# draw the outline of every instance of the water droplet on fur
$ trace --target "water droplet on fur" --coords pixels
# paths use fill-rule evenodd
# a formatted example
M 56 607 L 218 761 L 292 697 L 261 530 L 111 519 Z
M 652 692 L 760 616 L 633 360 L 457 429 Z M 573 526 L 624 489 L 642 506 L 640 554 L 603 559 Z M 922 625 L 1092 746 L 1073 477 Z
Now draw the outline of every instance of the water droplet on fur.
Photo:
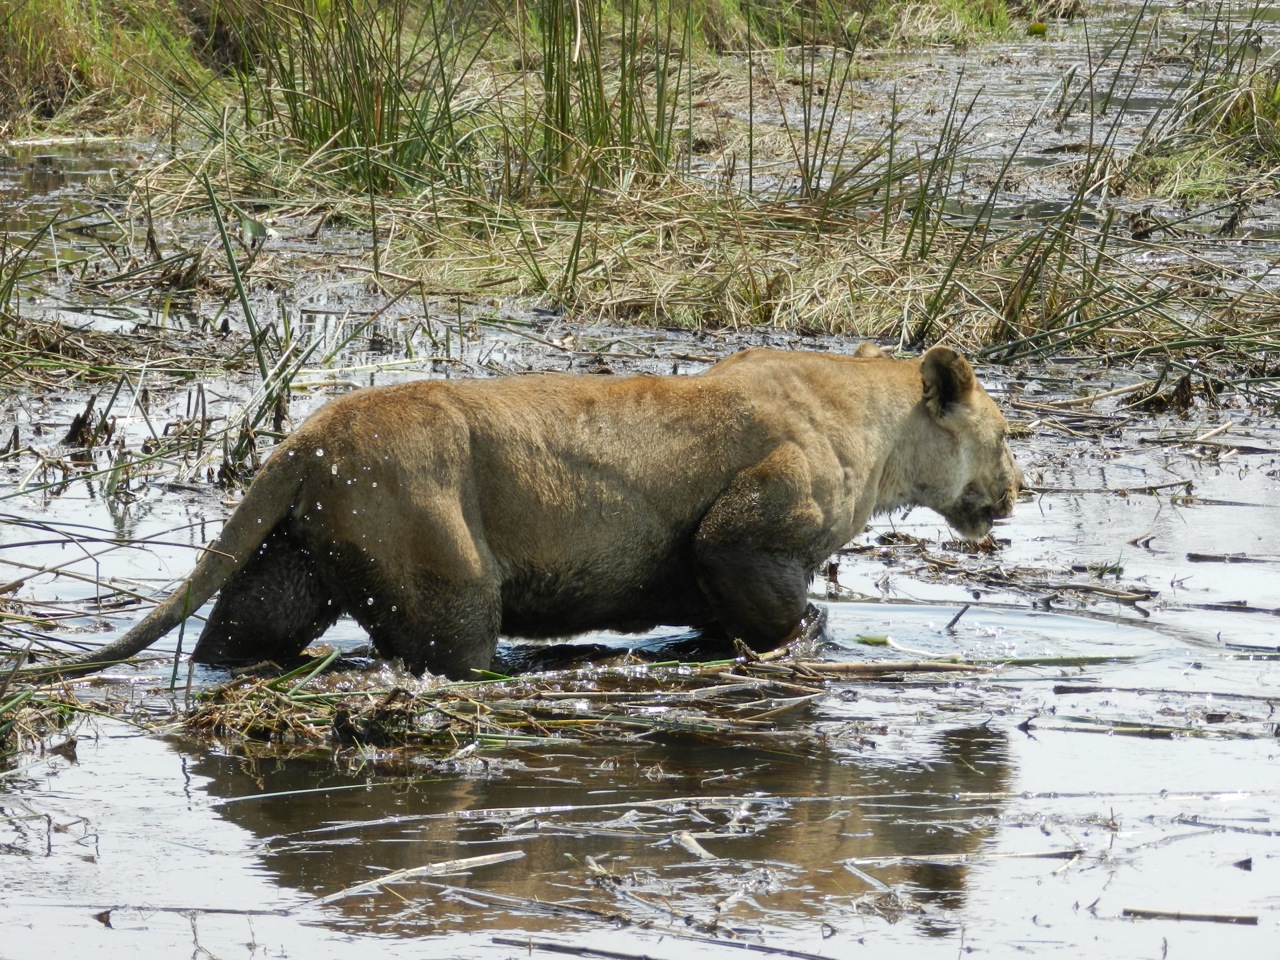
M 391 608 L 391 612 L 396 612 L 398 608 L 397 605 L 392 605 Z
M 320 502 L 316 502 L 315 509 L 318 511 L 322 510 L 322 505 Z
M 291 458 L 295 456 L 295 451 L 291 450 L 286 454 Z
M 376 481 L 375 481 L 371 483 L 373 487 L 376 488 L 378 485 Z
M 367 605 L 372 606 L 375 602 L 373 597 L 368 597 L 367 600 Z
M 338 468 L 336 464 L 331 465 L 331 474 L 336 476 L 338 473 Z

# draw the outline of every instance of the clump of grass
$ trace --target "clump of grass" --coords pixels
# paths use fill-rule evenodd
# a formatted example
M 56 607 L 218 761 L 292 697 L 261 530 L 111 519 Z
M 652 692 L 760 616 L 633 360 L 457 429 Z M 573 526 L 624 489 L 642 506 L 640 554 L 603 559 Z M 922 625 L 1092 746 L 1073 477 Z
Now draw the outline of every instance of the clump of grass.
M 4 675 L 0 675 L 0 765 L 5 763 L 24 751 L 39 747 L 74 757 L 74 739 L 65 739 L 60 744 L 48 745 L 47 741 L 59 732 L 65 730 L 81 712 L 82 706 L 73 696 L 60 694 L 54 695 L 40 693 L 29 689 L 8 690 Z
M 64 125 L 113 117 L 148 103 L 153 75 L 170 75 L 176 55 L 184 62 L 183 73 L 198 75 L 205 84 L 210 76 L 198 64 L 191 37 L 198 32 L 188 13 L 216 0 L 11 0 L 0 0 L 0 130 L 11 135 L 53 120 Z M 151 122 L 159 122 L 159 113 L 148 109 Z
M 737 0 L 737 8 L 743 19 L 750 21 L 750 31 L 762 45 L 781 48 L 807 44 L 849 46 L 852 37 L 859 36 L 864 44 L 890 47 L 916 47 L 947 44 L 966 44 L 1005 37 L 1010 33 L 1013 4 L 1000 0 L 813 0 L 804 4 L 785 0 Z
M 966 45 L 977 41 L 1007 37 L 1013 31 L 1009 9 L 1003 0 L 937 0 L 936 2 L 900 3 L 880 3 L 872 6 L 867 21 L 868 39 L 895 46 L 908 47 L 947 45 Z
M 1218 95 L 1206 95 L 1190 119 L 1196 129 L 1225 144 L 1238 155 L 1270 170 L 1280 163 L 1280 62 L 1273 62 L 1254 69 L 1241 85 L 1223 91 Z
M 1203 140 L 1199 142 L 1169 143 L 1159 150 L 1142 150 L 1125 159 L 1122 176 L 1117 185 L 1127 195 L 1165 198 L 1191 204 L 1200 204 L 1233 197 L 1244 197 L 1257 192 L 1259 170 L 1225 145 Z
M 533 118 L 541 132 L 541 154 L 523 158 L 537 167 L 543 182 L 587 187 L 617 186 L 634 174 L 666 172 L 676 154 L 676 124 L 689 100 L 685 86 L 691 75 L 696 17 L 692 4 L 681 8 L 636 2 L 621 5 L 620 32 L 615 42 L 603 5 L 578 3 L 571 0 L 543 0 L 531 7 L 534 25 L 542 39 L 541 101 Z
M 1257 193 L 1261 183 L 1280 175 L 1280 58 L 1261 58 L 1262 37 L 1257 11 L 1241 24 L 1224 18 L 1183 48 L 1193 55 L 1185 87 L 1123 166 L 1122 187 L 1130 192 L 1142 192 L 1187 201 L 1205 201 L 1222 197 L 1247 198 Z
M 734 662 L 699 665 L 646 666 L 642 671 L 623 666 L 538 674 L 523 678 L 447 684 L 414 690 L 387 684 L 381 673 L 323 672 L 337 657 L 335 653 L 274 678 L 245 677 L 202 696 L 184 724 L 188 730 L 232 741 L 261 740 L 281 747 L 346 746 L 414 747 L 452 752 L 475 744 L 610 740 L 650 730 L 708 736 L 773 736 L 775 719 L 805 707 L 821 694 L 821 687 L 799 688 L 788 670 L 776 679 L 768 674 L 734 673 Z
M 257 17 L 238 20 L 239 48 L 247 53 L 237 69 L 241 99 L 241 150 L 256 152 L 259 142 L 284 136 L 293 150 L 337 183 L 382 195 L 451 189 L 489 197 L 496 187 L 513 199 L 532 189 L 551 188 L 562 206 L 573 208 L 582 190 L 616 184 L 638 172 L 663 172 L 677 153 L 677 103 L 689 104 L 685 89 L 698 23 L 693 7 L 629 2 L 618 7 L 545 0 L 497 18 L 488 2 L 447 5 L 335 0 L 294 6 L 264 1 Z M 175 102 L 212 135 L 227 137 L 227 121 L 218 102 L 194 104 L 175 88 Z M 497 72 L 504 51 L 514 43 L 520 68 L 504 76 Z
M 242 48 L 258 55 L 239 66 L 243 115 L 251 125 L 259 121 L 286 134 L 301 151 L 324 153 L 321 164 L 340 173 L 353 184 L 378 191 L 418 189 L 444 179 L 466 179 L 470 159 L 467 143 L 478 122 L 474 112 L 480 101 L 462 96 L 458 86 L 483 48 L 489 31 L 477 3 L 411 5 L 405 0 L 377 4 L 363 0 L 336 0 L 295 6 L 263 2 L 257 16 L 238 20 Z

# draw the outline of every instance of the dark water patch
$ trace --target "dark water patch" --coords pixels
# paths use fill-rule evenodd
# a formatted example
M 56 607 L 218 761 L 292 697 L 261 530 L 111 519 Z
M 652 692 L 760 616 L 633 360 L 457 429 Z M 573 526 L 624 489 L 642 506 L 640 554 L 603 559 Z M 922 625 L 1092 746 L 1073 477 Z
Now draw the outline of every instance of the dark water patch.
M 29 234 L 38 230 L 55 217 L 68 217 L 93 211 L 97 207 L 87 196 L 98 190 L 108 190 L 118 176 L 138 162 L 140 154 L 117 141 L 74 141 L 11 143 L 0 154 L 0 229 L 10 233 Z

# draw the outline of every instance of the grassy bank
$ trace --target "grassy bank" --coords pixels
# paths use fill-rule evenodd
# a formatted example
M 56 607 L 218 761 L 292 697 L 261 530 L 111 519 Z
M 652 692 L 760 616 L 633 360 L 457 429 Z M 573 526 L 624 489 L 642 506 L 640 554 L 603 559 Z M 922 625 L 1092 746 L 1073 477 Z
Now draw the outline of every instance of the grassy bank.
M 148 96 L 175 129 L 173 157 L 148 166 L 126 186 L 127 212 L 156 225 L 213 211 L 245 232 L 249 257 L 222 243 L 220 260 L 190 248 L 144 250 L 154 266 L 128 272 L 136 283 L 188 291 L 233 288 L 248 320 L 259 247 L 271 228 L 296 233 L 307 224 L 367 231 L 372 272 L 455 297 L 505 295 L 553 301 L 580 317 L 692 327 L 769 324 L 895 340 L 912 348 L 943 338 L 1006 360 L 1091 343 L 1134 354 L 1161 344 L 1246 344 L 1271 302 L 1263 287 L 1206 283 L 1196 264 L 1174 257 L 1154 276 L 1141 254 L 1180 235 L 1168 217 L 1137 218 L 1122 205 L 1152 186 L 1184 145 L 1205 164 L 1223 142 L 1238 144 L 1217 183 L 1221 190 L 1276 161 L 1274 69 L 1259 60 L 1249 20 L 1214 20 L 1172 52 L 1143 11 L 1091 50 L 1086 69 L 1068 73 L 1039 123 L 1075 124 L 1083 133 L 1082 160 L 1060 166 L 1061 201 L 1030 219 L 1008 208 L 1005 183 L 1033 155 L 1031 125 L 979 164 L 976 104 L 959 86 L 931 108 L 928 136 L 921 138 L 918 107 L 883 98 L 875 125 L 850 121 L 867 100 L 866 84 L 892 73 L 892 60 L 868 56 L 869 44 L 940 37 L 962 20 L 973 33 L 1033 43 L 1005 5 L 786 4 L 743 0 L 595 4 L 541 0 L 512 8 L 481 0 L 451 4 L 318 0 L 298 6 L 267 0 L 186 1 L 184 38 L 155 44 L 172 55 L 164 69 L 146 70 Z M 1175 54 L 1187 62 L 1180 86 L 1133 150 L 1118 147 L 1134 76 Z M 1225 229 L 1242 218 L 1246 196 L 1207 215 Z M 199 268 L 224 273 L 235 282 L 203 281 Z
M 174 75 L 175 59 L 183 64 L 182 72 L 210 79 L 196 54 L 201 45 L 209 5 L 199 0 L 0 0 L 0 136 L 23 136 L 35 130 L 83 130 L 92 124 L 112 129 L 157 125 L 161 114 L 153 95 L 154 78 Z
M 376 31 L 382 15 L 448 32 L 451 45 L 475 29 L 495 35 L 513 56 L 526 55 L 526 42 L 562 43 L 567 39 L 580 50 L 580 27 L 601 27 L 610 38 L 651 15 L 677 13 L 684 22 L 688 51 L 716 53 L 807 44 L 848 45 L 856 35 L 862 44 L 903 45 L 968 42 L 1007 35 L 1026 9 L 1006 7 L 1005 0 L 907 2 L 903 0 L 825 0 L 807 5 L 777 0 L 694 0 L 688 3 L 649 2 L 537 2 L 512 6 L 489 0 L 444 3 L 437 0 L 360 0 L 307 0 L 298 4 L 273 0 L 0 0 L 0 132 L 15 135 L 53 123 L 59 127 L 95 125 L 133 130 L 163 122 L 163 104 L 155 96 L 157 88 L 172 84 L 191 94 L 229 95 L 236 85 L 236 73 L 247 66 L 278 62 L 281 41 L 297 42 L 300 58 L 324 51 L 331 41 L 311 28 L 330 25 L 353 13 Z M 572 38 L 560 32 L 554 20 L 572 22 Z

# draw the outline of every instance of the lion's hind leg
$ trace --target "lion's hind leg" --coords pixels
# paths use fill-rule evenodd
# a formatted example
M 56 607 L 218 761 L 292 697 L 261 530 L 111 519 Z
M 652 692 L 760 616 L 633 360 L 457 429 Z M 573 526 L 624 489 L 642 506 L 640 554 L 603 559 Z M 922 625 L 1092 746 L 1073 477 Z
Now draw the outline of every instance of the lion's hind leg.
M 416 513 L 411 536 L 393 536 L 374 527 L 362 528 L 351 540 L 329 544 L 325 574 L 341 608 L 352 616 L 368 634 L 379 654 L 388 660 L 400 659 L 415 676 L 427 671 L 455 679 L 474 678 L 473 670 L 490 667 L 501 623 L 501 585 L 491 557 L 462 520 L 461 511 L 442 508 L 439 497 L 431 514 Z
M 494 582 L 486 578 L 465 581 L 446 579 L 425 571 L 416 571 L 404 582 L 393 584 L 368 580 L 349 604 L 352 612 L 383 657 L 401 659 L 408 670 L 418 676 L 425 671 L 455 679 L 476 679 L 473 671 L 489 669 L 496 649 L 501 617 L 500 595 Z
M 268 535 L 252 559 L 224 585 L 192 655 L 195 662 L 210 664 L 242 664 L 270 660 L 283 661 L 295 656 L 332 626 L 341 611 L 321 578 L 310 553 L 291 536 L 285 523 Z

